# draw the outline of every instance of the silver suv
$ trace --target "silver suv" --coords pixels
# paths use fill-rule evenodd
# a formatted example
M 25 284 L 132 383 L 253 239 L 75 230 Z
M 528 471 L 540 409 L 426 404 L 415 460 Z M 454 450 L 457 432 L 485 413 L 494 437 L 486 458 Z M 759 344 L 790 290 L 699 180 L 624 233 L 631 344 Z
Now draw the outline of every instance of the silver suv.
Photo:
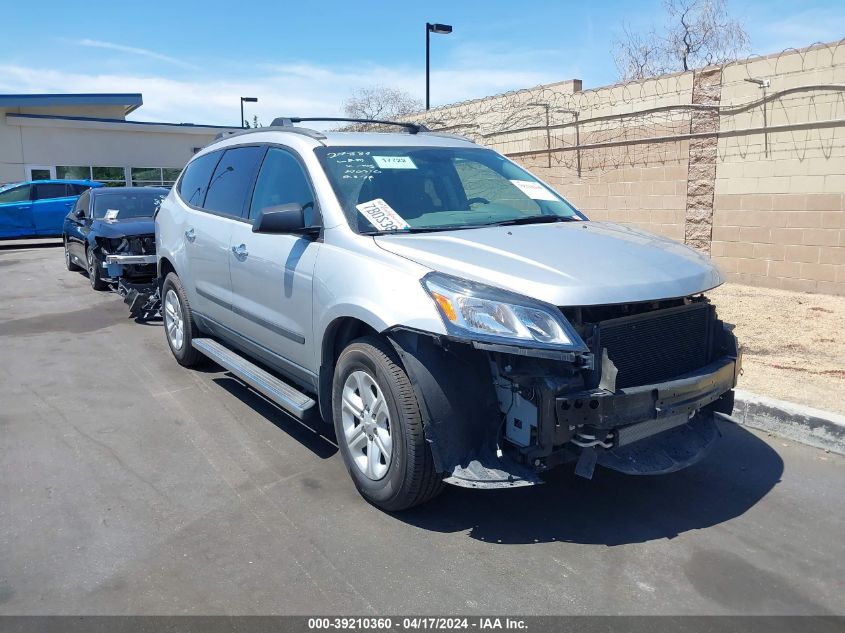
M 718 437 L 713 413 L 731 413 L 740 355 L 736 340 L 703 294 L 724 281 L 709 259 L 678 243 L 627 227 L 590 221 L 555 191 L 506 157 L 461 138 L 402 123 L 400 133 L 321 132 L 292 125 L 307 119 L 277 119 L 272 126 L 225 136 L 202 150 L 187 165 L 156 217 L 156 239 L 167 342 L 180 365 L 193 366 L 208 356 L 299 419 L 314 415 L 332 422 L 346 467 L 363 497 L 385 510 L 399 510 L 430 500 L 447 483 L 480 489 L 540 484 L 543 471 L 570 462 L 578 475 L 591 478 L 596 464 L 632 474 L 668 473 L 700 460 Z

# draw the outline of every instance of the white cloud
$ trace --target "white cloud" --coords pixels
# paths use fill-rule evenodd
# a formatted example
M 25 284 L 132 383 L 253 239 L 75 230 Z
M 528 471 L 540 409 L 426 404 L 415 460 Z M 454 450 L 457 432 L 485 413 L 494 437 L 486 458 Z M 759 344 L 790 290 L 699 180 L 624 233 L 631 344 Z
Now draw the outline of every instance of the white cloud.
M 763 14 L 745 23 L 750 33 L 755 51 L 761 54 L 768 54 L 791 48 L 802 48 L 817 43 L 825 43 L 839 41 L 843 36 L 842 25 L 845 20 L 845 10 L 837 7 L 825 8 L 813 8 L 797 11 L 787 17 L 778 16 L 773 19 L 766 6 Z
M 89 39 L 83 39 L 72 42 L 81 46 L 111 50 L 140 56 L 158 61 L 162 61 L 177 66 L 187 69 L 198 69 L 196 65 L 187 62 L 158 52 L 143 48 L 135 47 L 114 43 Z
M 77 73 L 18 65 L 0 64 L 0 92 L 33 93 L 142 92 L 145 105 L 129 118 L 140 120 L 236 125 L 239 117 L 239 96 L 258 97 L 258 104 L 246 104 L 245 116 L 250 119 L 255 115 L 266 125 L 276 116 L 341 116 L 343 102 L 354 89 L 378 84 L 402 89 L 420 98 L 424 97 L 424 70 L 374 65 L 331 67 L 305 63 L 278 65 L 254 65 L 250 75 L 246 77 L 242 68 L 224 68 L 217 74 L 185 79 L 156 75 L 107 73 L 99 74 Z M 433 71 L 432 76 L 432 104 L 448 103 L 569 78 L 566 74 L 549 71 L 469 68 L 463 66 L 456 69 Z M 220 67 L 210 63 L 207 67 Z

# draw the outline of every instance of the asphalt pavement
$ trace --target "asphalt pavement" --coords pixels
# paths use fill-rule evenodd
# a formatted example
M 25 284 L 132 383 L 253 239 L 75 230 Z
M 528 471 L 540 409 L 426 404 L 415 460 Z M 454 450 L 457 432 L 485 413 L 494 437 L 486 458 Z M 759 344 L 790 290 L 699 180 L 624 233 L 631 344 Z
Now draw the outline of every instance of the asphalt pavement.
M 684 471 L 660 477 L 629 477 L 599 469 L 591 482 L 575 477 L 568 467 L 550 474 L 544 486 L 501 491 L 451 489 L 426 506 L 391 516 L 361 500 L 346 473 L 328 425 L 302 425 L 216 366 L 197 371 L 180 368 L 169 353 L 160 322 L 135 323 L 117 294 L 93 292 L 83 274 L 65 271 L 61 247 L 19 247 L 0 244 L 0 614 L 845 614 L 845 458 L 721 421 L 722 439 L 706 460 Z

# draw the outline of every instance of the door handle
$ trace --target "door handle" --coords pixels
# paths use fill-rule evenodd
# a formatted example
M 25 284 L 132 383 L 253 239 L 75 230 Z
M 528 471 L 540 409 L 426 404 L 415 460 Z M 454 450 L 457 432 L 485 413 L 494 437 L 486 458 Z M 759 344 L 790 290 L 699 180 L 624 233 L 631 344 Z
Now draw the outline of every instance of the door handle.
M 194 242 L 196 238 L 195 232 L 193 228 L 191 228 L 185 232 L 185 238 L 190 242 Z
M 243 261 L 248 257 L 248 252 L 245 244 L 241 244 L 236 247 L 233 246 L 231 250 L 235 256 L 239 261 Z

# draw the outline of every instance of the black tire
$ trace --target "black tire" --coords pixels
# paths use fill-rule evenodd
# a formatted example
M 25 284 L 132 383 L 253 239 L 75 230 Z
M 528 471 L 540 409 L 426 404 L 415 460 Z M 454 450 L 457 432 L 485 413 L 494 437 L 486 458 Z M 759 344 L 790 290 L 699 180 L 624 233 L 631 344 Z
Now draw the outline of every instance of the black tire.
M 109 288 L 108 284 L 102 277 L 102 263 L 94 251 L 92 247 L 89 246 L 87 250 L 87 269 L 90 283 L 92 288 L 96 291 L 103 291 Z
M 435 469 L 430 448 L 425 438 L 419 405 L 408 378 L 395 352 L 385 340 L 372 336 L 357 339 L 347 346 L 339 356 L 333 379 L 332 400 L 333 420 L 340 450 L 348 471 L 360 493 L 370 502 L 386 511 L 398 511 L 421 504 L 437 496 L 443 489 L 442 477 Z M 342 397 L 344 385 L 353 371 L 363 371 L 375 380 L 383 394 L 389 412 L 393 451 L 387 472 L 379 481 L 368 478 L 354 462 L 344 432 L 342 418 Z
M 207 360 L 205 356 L 195 349 L 192 345 L 192 340 L 200 333 L 193 316 L 192 310 L 186 294 L 179 278 L 175 273 L 171 272 L 166 277 L 161 289 L 162 313 L 164 323 L 165 337 L 173 355 L 179 364 L 185 367 L 194 367 L 202 364 Z M 182 318 L 183 328 L 183 338 L 181 346 L 177 348 L 168 333 L 168 317 L 166 313 L 166 300 L 170 291 L 174 292 L 177 299 Z
M 66 269 L 70 271 L 74 272 L 82 270 L 82 268 L 73 262 L 68 247 L 67 240 L 65 239 L 63 240 L 64 246 L 64 253 Z

